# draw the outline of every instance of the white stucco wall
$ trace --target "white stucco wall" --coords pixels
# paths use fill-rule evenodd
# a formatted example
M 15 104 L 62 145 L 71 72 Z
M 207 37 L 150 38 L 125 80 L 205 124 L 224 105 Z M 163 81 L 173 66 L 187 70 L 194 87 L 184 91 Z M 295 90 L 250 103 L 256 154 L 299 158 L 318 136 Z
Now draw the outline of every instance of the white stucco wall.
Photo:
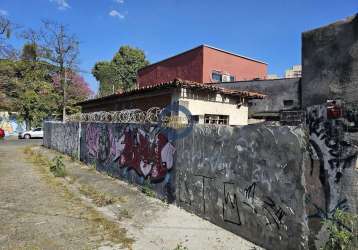
M 225 115 L 229 116 L 229 125 L 248 125 L 248 107 L 245 103 L 239 107 L 236 103 L 224 102 L 200 100 L 190 99 L 191 98 L 179 97 L 179 104 L 187 107 L 190 112 L 194 115 L 203 115 L 207 114 L 218 115 Z M 198 122 L 202 123 L 203 121 Z

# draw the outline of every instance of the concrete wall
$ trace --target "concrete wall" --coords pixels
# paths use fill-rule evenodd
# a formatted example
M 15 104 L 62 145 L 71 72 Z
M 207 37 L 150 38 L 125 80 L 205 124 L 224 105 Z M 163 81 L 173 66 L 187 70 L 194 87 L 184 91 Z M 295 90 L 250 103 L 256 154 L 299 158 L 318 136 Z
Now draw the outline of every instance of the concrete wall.
M 248 91 L 257 92 L 267 95 L 264 99 L 258 99 L 250 101 L 249 111 L 249 115 L 253 116 L 258 113 L 269 112 L 278 112 L 282 110 L 297 110 L 301 108 L 300 99 L 300 78 L 294 78 L 292 79 L 280 79 L 268 80 L 248 81 L 244 81 L 229 83 L 224 83 L 218 84 L 218 86 L 230 89 L 235 89 L 244 91 Z M 288 100 L 292 100 L 292 104 L 288 105 L 285 105 L 285 101 L 290 101 Z
M 190 111 L 192 115 L 196 115 L 203 116 L 206 114 L 221 115 L 225 115 L 229 116 L 229 125 L 248 125 L 248 109 L 247 104 L 243 104 L 238 108 L 237 104 L 224 103 L 216 102 L 211 102 L 200 100 L 196 100 L 181 98 L 179 102 L 180 105 L 187 107 Z
M 175 196 L 174 183 L 175 179 L 174 168 L 174 157 L 176 150 L 173 144 L 168 141 L 166 134 L 161 132 L 159 127 L 131 124 L 92 123 L 82 123 L 81 128 L 81 149 L 80 158 L 82 162 L 95 165 L 97 170 L 106 172 L 110 175 L 117 178 L 123 179 L 129 182 L 150 187 L 155 190 L 159 198 L 164 198 L 171 202 L 175 201 Z
M 177 99 L 180 105 L 188 109 L 193 116 L 199 116 L 199 124 L 204 124 L 204 118 L 205 114 L 218 115 L 224 115 L 229 116 L 229 125 L 248 125 L 248 109 L 246 101 L 248 100 L 244 99 L 245 98 L 226 96 L 221 94 L 215 93 L 201 92 L 195 91 L 188 89 L 181 89 L 181 93 L 178 93 Z M 238 103 L 242 103 L 243 104 L 238 106 Z
M 79 135 L 80 131 L 80 123 L 72 123 L 50 122 L 44 122 L 43 131 L 44 129 L 44 134 L 43 143 L 45 147 L 53 149 L 76 158 L 78 158 L 79 154 L 80 139 Z
M 313 30 L 302 33 L 302 62 L 303 66 L 302 91 L 302 101 L 303 107 L 307 107 L 313 105 L 323 104 L 328 100 L 338 99 L 345 100 L 346 103 L 358 103 L 358 14 L 353 17 Z
M 93 123 L 72 123 L 44 122 L 44 137 L 43 142 L 44 146 L 79 159 L 84 162 L 95 166 L 98 171 L 103 171 L 114 177 L 122 179 L 131 183 L 150 187 L 155 190 L 159 198 L 164 198 L 171 202 L 175 201 L 175 194 L 174 183 L 175 179 L 174 168 L 174 157 L 176 150 L 174 145 L 167 140 L 167 135 L 160 131 L 159 127 L 131 124 Z
M 270 127 L 259 125 L 250 125 L 242 127 L 227 127 L 199 126 L 195 127 L 192 134 L 177 143 L 177 160 L 176 164 L 177 174 L 177 204 L 182 207 L 214 223 L 254 242 L 268 249 L 306 249 L 308 227 L 305 220 L 304 200 L 305 196 L 304 177 L 304 168 L 310 165 L 307 151 L 305 149 L 304 133 L 302 129 L 290 127 Z
M 324 104 L 322 105 L 315 105 L 307 108 L 307 125 L 309 133 L 310 148 L 312 162 L 311 169 L 306 168 L 306 186 L 307 192 L 306 197 L 307 207 L 306 207 L 310 232 L 309 243 L 310 247 L 319 249 L 326 240 L 326 231 L 321 223 L 322 219 L 327 219 L 337 223 L 333 218 L 333 215 L 337 209 L 353 213 L 358 215 L 358 173 L 357 169 L 358 165 L 357 157 L 358 153 L 358 130 L 354 123 L 350 123 L 344 116 L 332 117 L 332 113 L 328 105 Z M 349 230 L 351 230 L 351 225 L 343 225 Z
M 136 184 L 151 187 L 159 198 L 164 198 L 193 213 L 268 249 L 318 249 L 326 240 L 326 230 L 322 226 L 322 220 L 331 219 L 337 209 L 358 213 L 358 181 L 357 163 L 358 141 L 350 138 L 358 138 L 358 129 L 348 127 L 344 121 L 330 117 L 329 109 L 323 105 L 318 105 L 308 109 L 307 129 L 299 127 L 252 125 L 239 127 L 203 125 L 196 125 L 187 136 L 174 142 L 167 141 L 168 135 L 161 127 L 134 124 L 90 123 L 44 123 L 44 145 L 73 156 L 77 156 L 79 148 L 81 161 L 95 165 L 97 170 L 105 172 L 114 177 Z
M 306 197 L 308 221 L 310 229 L 309 246 L 319 248 L 326 239 L 327 235 L 325 229 L 321 223 L 321 219 L 327 219 L 337 223 L 333 218 L 333 214 L 338 209 L 358 214 L 358 173 L 357 168 L 358 140 L 358 14 L 351 18 L 309 31 L 302 33 L 302 62 L 303 66 L 302 89 L 302 105 L 307 114 L 307 124 L 311 149 L 312 169 L 306 172 L 307 193 Z M 344 225 L 347 230 L 351 230 L 350 225 Z

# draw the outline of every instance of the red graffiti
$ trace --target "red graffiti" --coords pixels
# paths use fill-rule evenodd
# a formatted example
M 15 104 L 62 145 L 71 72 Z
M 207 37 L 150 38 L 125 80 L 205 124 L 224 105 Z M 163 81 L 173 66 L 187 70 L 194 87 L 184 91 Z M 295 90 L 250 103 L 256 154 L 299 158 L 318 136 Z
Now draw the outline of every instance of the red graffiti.
M 119 143 L 123 146 L 117 147 L 122 149 L 119 162 L 120 167 L 128 167 L 134 169 L 137 173 L 137 174 L 150 179 L 151 181 L 156 182 L 162 181 L 165 177 L 167 173 L 173 166 L 174 162 L 173 162 L 175 150 L 174 146 L 173 146 L 162 133 L 158 133 L 153 136 L 152 135 L 139 128 L 127 128 L 124 134 L 121 138 Z

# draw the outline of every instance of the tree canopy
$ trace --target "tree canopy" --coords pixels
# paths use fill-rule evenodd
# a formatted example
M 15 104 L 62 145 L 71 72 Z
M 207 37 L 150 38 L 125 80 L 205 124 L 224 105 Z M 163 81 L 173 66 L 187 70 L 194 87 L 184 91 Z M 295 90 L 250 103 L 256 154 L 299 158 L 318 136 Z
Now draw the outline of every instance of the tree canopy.
M 137 71 L 141 68 L 146 67 L 149 63 L 147 59 L 146 59 L 144 51 L 140 49 L 127 46 L 122 46 L 117 53 L 116 53 L 111 61 L 100 61 L 95 64 L 92 73 L 97 80 L 99 81 L 100 85 L 99 90 L 99 94 L 102 96 L 110 94 L 119 90 L 128 90 L 134 87 L 136 84 Z
M 25 121 L 27 128 L 41 126 L 42 121 L 47 118 L 62 117 L 64 104 L 68 115 L 79 111 L 75 104 L 86 99 L 93 94 L 85 80 L 72 68 L 68 68 L 66 64 L 62 64 L 67 73 L 66 86 L 64 86 L 60 65 L 48 59 L 48 50 L 43 43 L 38 43 L 36 39 L 25 43 L 18 58 L 0 59 L 0 109 L 17 113 L 20 119 Z M 64 103 L 64 87 L 66 87 L 66 99 Z

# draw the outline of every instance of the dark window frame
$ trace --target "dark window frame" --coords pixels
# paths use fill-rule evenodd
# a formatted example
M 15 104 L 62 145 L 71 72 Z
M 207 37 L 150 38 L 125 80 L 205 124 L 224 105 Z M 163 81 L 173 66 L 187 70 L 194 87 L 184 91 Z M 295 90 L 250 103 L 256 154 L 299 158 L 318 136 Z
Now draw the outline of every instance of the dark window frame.
M 208 124 L 223 125 L 229 125 L 229 115 L 225 115 L 209 114 L 205 114 L 204 117 L 204 124 Z
M 294 100 L 283 100 L 283 104 L 285 107 L 294 105 Z
M 212 81 L 217 82 L 222 82 L 222 73 L 219 71 L 214 71 L 216 70 L 212 71 L 211 76 Z M 215 79 L 214 75 L 216 75 L 221 79 L 217 80 L 219 79 Z

